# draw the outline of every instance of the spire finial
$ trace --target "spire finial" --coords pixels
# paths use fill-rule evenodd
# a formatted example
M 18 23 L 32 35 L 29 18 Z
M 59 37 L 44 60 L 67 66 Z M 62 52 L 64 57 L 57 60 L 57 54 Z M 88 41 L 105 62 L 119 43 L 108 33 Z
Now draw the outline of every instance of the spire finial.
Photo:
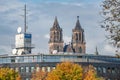
M 55 16 L 55 19 L 57 19 L 57 16 Z
M 95 55 L 99 55 L 99 53 L 96 45 L 96 48 Z
M 77 16 L 77 20 L 79 20 L 79 16 Z

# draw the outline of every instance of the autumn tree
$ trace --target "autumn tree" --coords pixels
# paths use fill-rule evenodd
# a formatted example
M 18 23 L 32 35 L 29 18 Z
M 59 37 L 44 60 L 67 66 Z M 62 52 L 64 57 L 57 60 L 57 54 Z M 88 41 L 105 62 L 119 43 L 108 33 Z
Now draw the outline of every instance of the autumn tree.
M 38 71 L 34 71 L 32 75 L 32 80 L 46 80 L 47 72 L 46 71 L 42 71 L 40 68 Z
M 20 76 L 17 71 L 16 73 L 15 70 L 8 68 L 0 68 L 0 80 L 21 80 Z
M 22 80 L 22 79 L 19 73 L 18 76 L 17 75 L 16 80 Z
M 61 62 L 63 63 L 58 63 L 56 66 L 56 68 L 52 70 L 53 71 L 47 73 L 42 71 L 43 70 L 37 71 L 36 70 L 34 74 L 33 72 L 32 79 L 33 80 L 104 80 L 102 78 L 98 77 L 95 70 L 94 71 L 94 67 L 90 66 L 89 66 L 88 70 L 87 68 L 83 69 L 79 64 L 77 64 L 70 62 Z
M 82 80 L 83 72 L 83 70 L 81 66 L 80 65 L 69 62 L 62 62 L 64 63 L 57 64 L 56 69 L 55 69 L 49 73 L 48 74 L 47 78 L 45 79 L 50 80 Z
M 105 80 L 101 77 L 98 77 L 96 72 L 93 66 L 89 65 L 88 69 L 86 70 L 88 71 L 84 70 L 86 71 L 84 75 L 84 80 Z
M 102 3 L 102 9 L 101 14 L 104 20 L 103 19 L 101 27 L 105 29 L 106 32 L 107 30 L 107 34 L 108 33 L 106 37 L 107 37 L 110 43 L 114 45 L 112 46 L 115 46 L 118 50 L 120 46 L 120 0 L 104 0 Z

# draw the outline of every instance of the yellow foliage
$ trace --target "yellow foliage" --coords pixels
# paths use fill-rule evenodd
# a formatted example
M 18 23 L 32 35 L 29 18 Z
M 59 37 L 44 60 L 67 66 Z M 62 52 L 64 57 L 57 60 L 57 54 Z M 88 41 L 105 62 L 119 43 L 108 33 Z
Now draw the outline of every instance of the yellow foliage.
M 81 66 L 80 65 L 69 62 L 62 62 L 64 63 L 57 64 L 56 69 L 52 71 L 49 73 L 48 74 L 47 78 L 45 79 L 50 80 L 82 80 L 83 72 L 83 70 Z
M 94 67 L 90 65 L 88 68 L 87 72 L 85 74 L 84 80 L 105 80 L 102 78 L 97 76 L 97 72 L 96 74 Z
M 93 66 L 89 66 L 89 68 L 87 68 L 83 69 L 79 64 L 77 64 L 70 62 L 64 62 L 57 64 L 56 68 L 50 72 L 48 73 L 44 72 L 41 70 L 37 72 L 33 73 L 32 78 L 32 80 L 103 80 L 103 79 L 98 77 L 96 74 L 96 72 Z
M 47 73 L 48 72 L 45 72 L 40 69 L 39 71 L 35 71 L 32 75 L 32 80 L 46 80 L 45 77 L 46 79 Z
M 16 78 L 20 77 L 20 75 L 12 69 L 6 68 L 0 68 L 0 80 L 20 80 L 22 79 L 18 79 Z

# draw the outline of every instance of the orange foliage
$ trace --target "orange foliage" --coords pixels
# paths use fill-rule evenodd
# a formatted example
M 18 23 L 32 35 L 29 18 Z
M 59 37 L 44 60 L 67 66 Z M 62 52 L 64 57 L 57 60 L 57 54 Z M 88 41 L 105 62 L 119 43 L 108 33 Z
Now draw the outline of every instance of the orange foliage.
M 48 72 L 45 72 L 40 69 L 39 71 L 35 71 L 32 75 L 32 80 L 46 80 L 45 77 L 46 79 L 47 73 Z
M 80 65 L 69 62 L 62 62 L 64 63 L 57 64 L 56 69 L 52 71 L 49 73 L 48 74 L 47 78 L 45 79 L 50 80 L 82 80 L 83 72 L 83 70 L 81 66 Z
M 102 78 L 97 76 L 96 72 L 93 66 L 90 65 L 88 68 L 88 70 L 85 74 L 84 80 L 105 80 Z

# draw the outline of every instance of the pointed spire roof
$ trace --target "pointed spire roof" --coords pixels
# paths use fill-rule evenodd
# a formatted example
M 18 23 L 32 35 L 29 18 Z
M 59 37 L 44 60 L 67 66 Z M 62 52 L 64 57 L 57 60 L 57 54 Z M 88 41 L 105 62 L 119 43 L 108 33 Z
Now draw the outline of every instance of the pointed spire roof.
M 54 24 L 53 25 L 52 29 L 60 29 L 59 22 L 58 24 L 57 16 L 55 16 Z
M 96 45 L 96 48 L 95 55 L 99 55 L 99 53 Z
M 77 22 L 76 23 L 75 30 L 83 30 L 80 24 L 79 20 L 79 16 L 77 16 Z

